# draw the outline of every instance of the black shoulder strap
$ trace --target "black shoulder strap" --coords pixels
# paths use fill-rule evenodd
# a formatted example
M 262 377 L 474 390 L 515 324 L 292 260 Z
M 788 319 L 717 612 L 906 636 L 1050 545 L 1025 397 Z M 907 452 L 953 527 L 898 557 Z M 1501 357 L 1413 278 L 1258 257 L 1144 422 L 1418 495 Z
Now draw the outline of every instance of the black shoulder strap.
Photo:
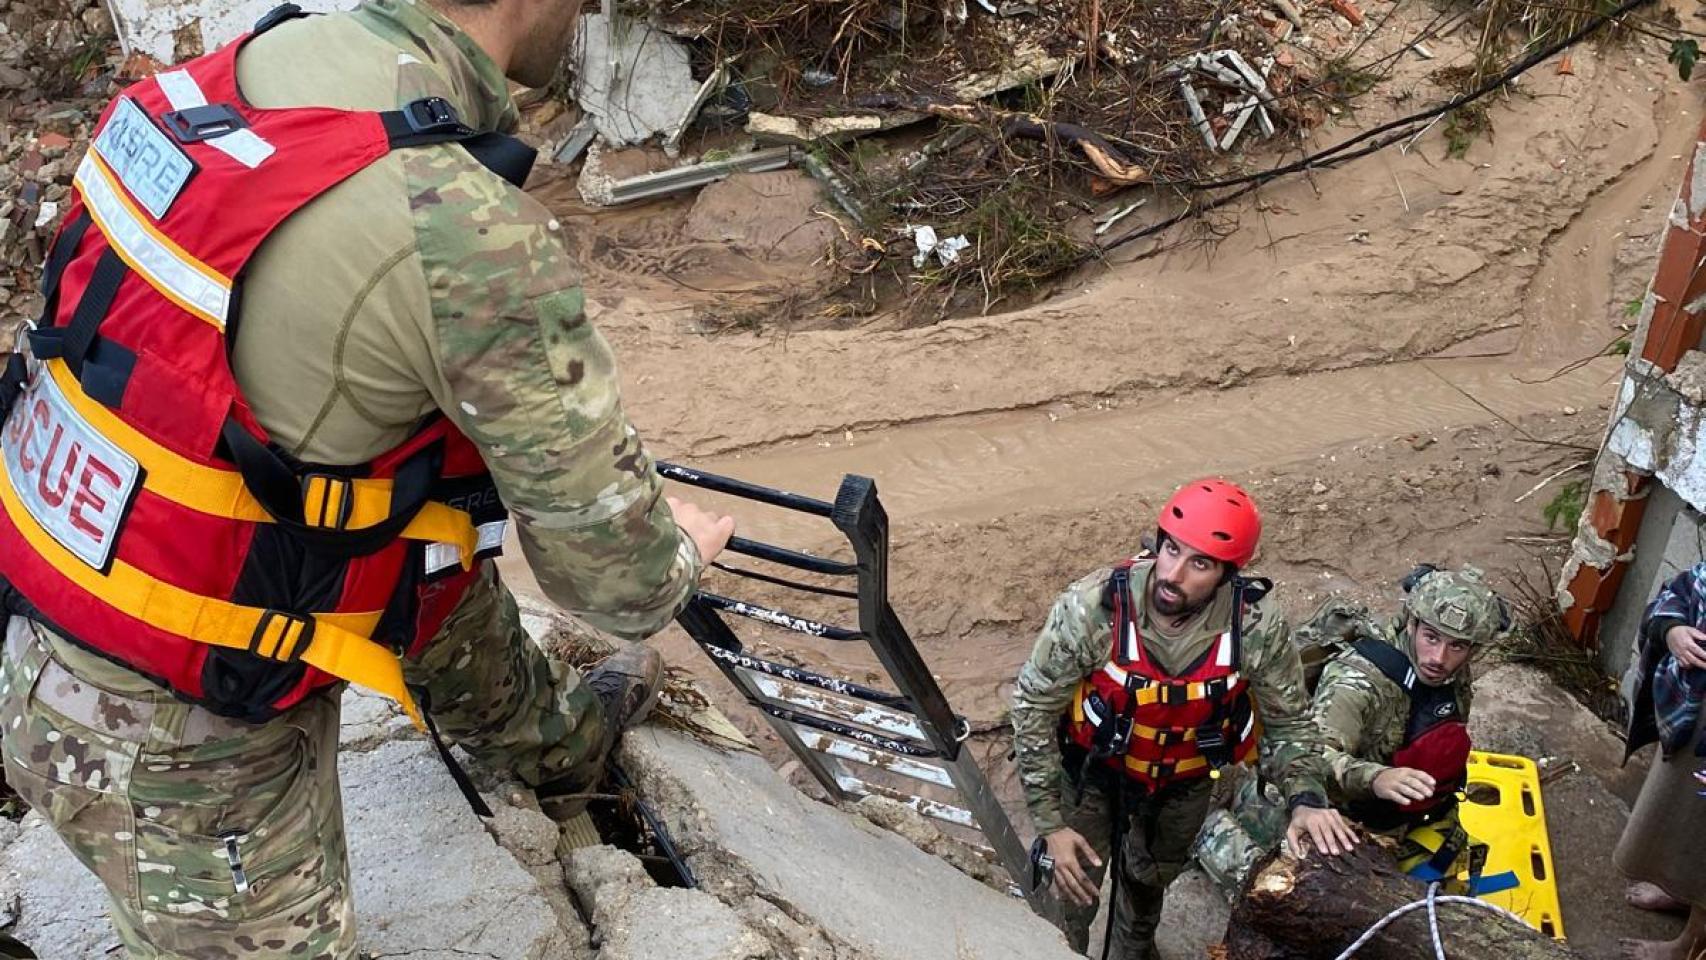
M 1231 662 L 1236 670 L 1242 662 L 1243 623 L 1246 604 L 1257 604 L 1273 590 L 1273 583 L 1271 579 L 1263 577 L 1247 578 L 1233 575 L 1230 586 L 1233 591 L 1233 606 L 1230 631 L 1232 645 Z
M 287 21 L 300 18 L 304 18 L 311 15 L 297 4 L 292 2 L 286 2 L 275 7 L 256 21 L 252 29 L 252 37 L 258 36 Z
M 1357 653 L 1376 665 L 1384 675 L 1396 683 L 1406 692 L 1412 707 L 1406 725 L 1405 744 L 1411 741 L 1422 732 L 1438 722 L 1456 717 L 1456 684 L 1449 684 L 1439 687 L 1428 686 L 1420 682 L 1409 659 L 1397 648 L 1378 640 L 1358 639 L 1353 645 Z
M 1130 588 L 1130 572 L 1134 562 L 1128 560 L 1115 565 L 1105 587 L 1102 600 L 1104 608 L 1109 611 L 1112 646 L 1112 656 L 1116 664 L 1123 668 L 1129 662 L 1124 655 L 1124 637 L 1129 625 L 1133 622 L 1135 613 L 1133 609 L 1134 600 Z M 1137 641 L 1141 645 L 1142 641 L 1140 636 Z
M 448 143 L 460 143 L 481 165 L 519 189 L 525 184 L 536 157 L 536 151 L 516 138 L 494 132 L 478 132 L 462 123 L 453 105 L 442 97 L 429 97 L 407 103 L 401 110 L 383 112 L 379 115 L 386 131 L 392 149 Z
M 1375 665 L 1383 675 L 1397 684 L 1414 699 L 1417 693 L 1417 678 L 1410 660 L 1400 650 L 1384 642 L 1360 638 L 1353 642 L 1353 648 L 1361 656 Z

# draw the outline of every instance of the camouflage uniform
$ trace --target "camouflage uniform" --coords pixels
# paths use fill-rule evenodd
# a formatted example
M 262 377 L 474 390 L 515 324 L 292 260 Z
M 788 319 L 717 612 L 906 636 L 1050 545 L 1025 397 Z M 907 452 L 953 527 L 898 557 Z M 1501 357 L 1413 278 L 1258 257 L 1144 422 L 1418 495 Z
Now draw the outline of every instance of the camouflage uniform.
M 1043 836 L 1069 826 L 1084 836 L 1106 864 L 1111 849 L 1116 798 L 1092 783 L 1079 790 L 1079 771 L 1066 769 L 1056 733 L 1081 681 L 1104 665 L 1111 654 L 1111 624 L 1102 600 L 1111 571 L 1105 567 L 1075 583 L 1057 600 L 1027 662 L 1021 667 L 1012 711 L 1017 765 L 1026 801 L 1037 832 Z M 1204 778 L 1174 783 L 1146 797 L 1135 784 L 1125 791 L 1129 809 L 1124 848 L 1119 854 L 1122 897 L 1113 906 L 1114 944 L 1110 957 L 1151 958 L 1165 888 L 1185 866 L 1190 845 L 1208 810 L 1213 781 Z M 1279 607 L 1265 598 L 1244 610 L 1240 671 L 1247 680 L 1263 725 L 1260 762 L 1267 775 L 1282 783 L 1287 797 L 1323 793 L 1316 766 L 1320 757 L 1306 716 L 1307 700 L 1300 663 Z M 1201 655 L 1231 623 L 1231 590 L 1223 586 L 1181 642 L 1159 645 L 1146 602 L 1135 603 L 1147 649 L 1171 670 L 1180 671 Z M 1084 952 L 1095 909 L 1066 906 L 1065 929 L 1074 948 Z M 1141 561 L 1131 570 L 1131 595 L 1145 598 L 1153 562 Z M 1091 880 L 1100 886 L 1104 870 L 1092 870 Z
M 279 443 L 307 462 L 358 464 L 400 443 L 427 413 L 442 409 L 479 447 L 514 520 L 527 559 L 548 597 L 619 639 L 638 640 L 665 626 L 692 592 L 702 566 L 696 548 L 674 525 L 650 459 L 622 409 L 611 350 L 584 316 L 580 280 L 549 210 L 478 165 L 462 147 L 447 145 L 397 151 L 342 183 L 289 220 L 261 248 L 247 275 L 233 365 L 260 422 Z M 222 719 L 19 618 L 8 626 L 0 694 L 6 776 L 109 888 L 114 922 L 132 957 L 213 960 L 258 956 L 340 960 L 354 956 L 355 932 L 335 760 L 339 735 L 336 689 L 260 726 Z M 596 772 L 605 738 L 602 706 L 571 668 L 548 660 L 523 632 L 514 601 L 489 565 L 441 632 L 405 669 L 409 684 L 424 687 L 441 730 L 479 759 L 532 783 L 583 784 Z M 503 75 L 471 39 L 423 2 L 371 0 L 355 12 L 288 22 L 249 45 L 238 62 L 239 81 L 249 99 L 263 107 L 317 104 L 380 111 L 426 96 L 444 96 L 475 129 L 510 131 L 518 119 Z M 241 862 L 248 885 L 241 890 L 227 853 Z
M 1455 605 L 1466 613 L 1468 627 L 1444 630 L 1480 647 L 1495 636 L 1501 615 L 1499 602 L 1476 568 L 1468 567 L 1456 572 L 1432 574 L 1420 584 L 1403 612 L 1383 627 L 1376 624 L 1365 609 L 1330 598 L 1299 633 L 1338 653 L 1324 667 L 1314 694 L 1311 716 L 1320 733 L 1329 798 L 1336 808 L 1376 800 L 1372 785 L 1404 742 L 1411 711 L 1411 697 L 1373 663 L 1348 647 L 1359 638 L 1397 646 L 1413 664 L 1416 658 L 1410 611 L 1426 604 L 1430 624 L 1437 608 Z M 1217 811 L 1204 826 L 1193 852 L 1229 898 L 1240 892 L 1253 866 L 1279 845 L 1284 832 L 1282 807 L 1277 797 L 1254 782 L 1244 782 L 1236 790 L 1230 811 Z M 1460 715 L 1467 721 L 1472 701 L 1472 668 L 1466 662 L 1452 681 Z M 1401 826 L 1386 832 L 1399 837 L 1408 831 Z

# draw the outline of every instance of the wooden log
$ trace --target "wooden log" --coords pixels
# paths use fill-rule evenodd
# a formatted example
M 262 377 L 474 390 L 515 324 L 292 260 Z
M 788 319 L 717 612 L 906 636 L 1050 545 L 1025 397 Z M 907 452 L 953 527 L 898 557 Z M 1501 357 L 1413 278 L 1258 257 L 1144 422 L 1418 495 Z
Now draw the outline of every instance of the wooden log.
M 1032 114 L 1001 110 L 980 104 L 947 104 L 920 98 L 903 98 L 891 95 L 873 95 L 856 99 L 856 106 L 875 109 L 905 109 L 963 123 L 985 123 L 998 126 L 1005 136 L 1060 144 L 1077 149 L 1104 179 L 1122 187 L 1151 182 L 1150 171 L 1128 159 L 1121 150 L 1098 133 L 1076 124 L 1046 120 Z
M 1367 839 L 1349 854 L 1335 858 L 1315 854 L 1303 862 L 1276 856 L 1257 871 L 1243 897 L 1234 905 L 1224 952 L 1225 960 L 1333 960 L 1386 915 L 1407 903 L 1426 898 L 1426 885 L 1402 873 L 1389 850 Z M 1475 905 L 1437 904 L 1442 942 L 1450 960 L 1579 960 L 1579 955 L 1527 925 Z M 1355 954 L 1356 960 L 1435 960 L 1426 908 L 1415 910 L 1389 924 Z

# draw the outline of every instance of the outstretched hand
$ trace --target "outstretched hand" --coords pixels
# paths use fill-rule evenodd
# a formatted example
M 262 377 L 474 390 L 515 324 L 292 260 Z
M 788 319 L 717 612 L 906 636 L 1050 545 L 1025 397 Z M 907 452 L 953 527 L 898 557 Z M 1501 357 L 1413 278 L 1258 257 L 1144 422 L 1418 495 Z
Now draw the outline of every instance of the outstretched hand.
M 710 564 L 724 549 L 735 531 L 735 522 L 732 517 L 713 513 L 688 502 L 672 497 L 666 497 L 678 528 L 692 539 L 704 564 Z
M 1327 808 L 1300 806 L 1293 811 L 1287 833 L 1287 844 L 1294 855 L 1300 859 L 1306 858 L 1308 848 L 1313 847 L 1334 856 L 1350 852 L 1359 842 L 1349 823 L 1338 810 Z
M 1082 907 L 1091 906 L 1099 900 L 1099 885 L 1092 882 L 1086 870 L 1085 861 L 1092 867 L 1100 867 L 1102 862 L 1086 839 L 1072 828 L 1063 828 L 1045 836 L 1048 854 L 1054 861 L 1053 876 L 1055 884 L 1068 901 Z

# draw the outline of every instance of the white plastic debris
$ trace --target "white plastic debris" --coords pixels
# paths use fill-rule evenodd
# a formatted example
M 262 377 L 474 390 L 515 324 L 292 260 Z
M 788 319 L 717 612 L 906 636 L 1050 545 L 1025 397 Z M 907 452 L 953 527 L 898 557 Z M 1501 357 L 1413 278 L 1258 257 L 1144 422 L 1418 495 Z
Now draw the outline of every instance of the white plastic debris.
M 937 234 L 933 227 L 925 225 L 913 228 L 913 238 L 916 250 L 913 260 L 915 268 L 922 268 L 925 262 L 936 249 L 939 243 Z
M 960 258 L 960 253 L 971 246 L 970 242 L 963 234 L 941 241 L 936 250 L 938 258 L 944 267 L 954 265 Z
M 59 212 L 59 204 L 55 201 L 42 201 L 33 226 L 38 230 L 53 222 Z
M 970 247 L 971 243 L 966 236 L 960 235 L 945 239 L 940 239 L 935 229 L 927 225 L 912 228 L 916 250 L 913 260 L 915 268 L 922 268 L 933 253 L 943 267 L 951 266 L 959 261 L 961 252 Z

